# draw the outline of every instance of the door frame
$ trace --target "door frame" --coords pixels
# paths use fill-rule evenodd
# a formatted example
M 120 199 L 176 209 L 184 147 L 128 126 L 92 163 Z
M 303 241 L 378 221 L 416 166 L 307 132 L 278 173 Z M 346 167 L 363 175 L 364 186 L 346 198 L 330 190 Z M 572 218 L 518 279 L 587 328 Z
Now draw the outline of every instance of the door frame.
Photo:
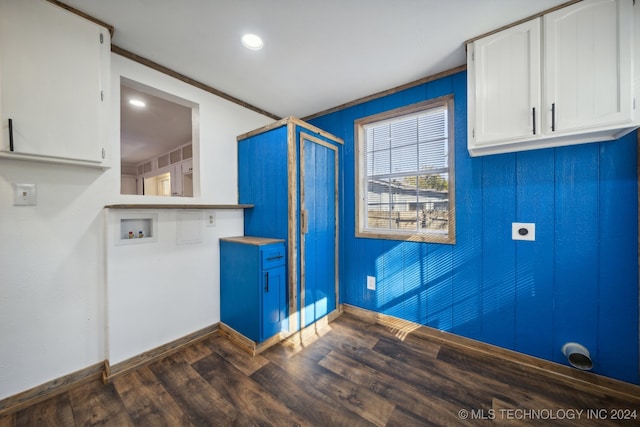
M 289 336 L 301 331 L 300 313 L 297 307 L 305 307 L 299 303 L 298 286 L 298 254 L 300 238 L 298 226 L 299 220 L 298 182 L 299 178 L 298 159 L 299 153 L 298 146 L 299 142 L 296 133 L 300 128 L 300 142 L 303 138 L 316 140 L 335 148 L 337 152 L 336 159 L 337 164 L 336 171 L 336 196 L 339 200 L 340 177 L 339 166 L 340 166 L 339 147 L 344 144 L 343 140 L 314 126 L 293 117 L 290 117 L 279 122 L 287 124 L 287 169 L 288 191 L 287 269 L 288 293 L 289 300 L 288 307 Z M 339 209 L 338 201 L 336 201 L 336 284 L 336 304 L 339 303 Z M 301 274 L 301 279 L 305 276 Z

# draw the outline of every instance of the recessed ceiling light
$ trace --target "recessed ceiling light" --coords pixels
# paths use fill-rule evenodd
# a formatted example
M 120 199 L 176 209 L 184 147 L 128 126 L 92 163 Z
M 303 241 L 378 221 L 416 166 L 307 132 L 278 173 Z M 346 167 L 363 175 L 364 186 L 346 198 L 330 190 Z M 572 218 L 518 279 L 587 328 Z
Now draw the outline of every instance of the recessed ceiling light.
M 241 40 L 244 46 L 249 49 L 252 50 L 258 50 L 262 49 L 263 45 L 263 43 L 262 39 L 258 36 L 254 34 L 246 34 L 244 35 L 243 35 Z
M 145 107 L 146 105 L 146 103 L 138 99 L 130 99 L 129 102 L 130 104 L 135 106 L 138 107 Z

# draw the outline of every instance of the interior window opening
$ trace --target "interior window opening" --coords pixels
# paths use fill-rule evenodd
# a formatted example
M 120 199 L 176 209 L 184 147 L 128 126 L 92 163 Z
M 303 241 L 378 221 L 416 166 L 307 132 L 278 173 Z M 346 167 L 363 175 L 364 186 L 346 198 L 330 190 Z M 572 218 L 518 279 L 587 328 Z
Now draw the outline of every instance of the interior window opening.
M 120 92 L 121 146 L 121 195 L 132 195 L 179 197 L 194 197 L 198 163 L 194 156 L 194 148 L 198 143 L 194 136 L 200 134 L 194 127 L 198 120 L 198 105 L 182 98 L 125 78 L 121 78 Z

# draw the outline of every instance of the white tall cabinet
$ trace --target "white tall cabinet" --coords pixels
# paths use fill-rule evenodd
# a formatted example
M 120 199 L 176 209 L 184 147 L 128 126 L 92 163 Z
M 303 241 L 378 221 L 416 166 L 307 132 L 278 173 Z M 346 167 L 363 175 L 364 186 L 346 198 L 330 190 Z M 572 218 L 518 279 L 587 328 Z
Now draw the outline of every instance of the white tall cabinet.
M 638 68 L 634 52 L 640 48 L 634 40 L 634 30 L 638 32 L 638 5 L 634 5 L 632 0 L 586 0 L 474 41 L 468 45 L 468 148 L 471 155 L 491 154 L 615 139 L 636 128 L 640 123 L 636 107 L 638 92 Z
M 0 157 L 103 166 L 107 155 L 107 101 L 110 67 L 110 34 L 107 29 L 43 0 L 0 0 Z

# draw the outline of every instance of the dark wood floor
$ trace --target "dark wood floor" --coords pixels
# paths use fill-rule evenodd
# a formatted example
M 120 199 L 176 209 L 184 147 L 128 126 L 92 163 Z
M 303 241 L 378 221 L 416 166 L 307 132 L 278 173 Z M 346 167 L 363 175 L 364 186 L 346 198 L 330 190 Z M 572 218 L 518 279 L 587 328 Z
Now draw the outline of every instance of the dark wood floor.
M 525 424 L 540 425 L 639 425 L 640 397 L 618 395 L 576 388 L 536 375 L 516 364 L 443 344 L 435 340 L 363 322 L 345 313 L 322 331 L 323 335 L 303 348 L 295 350 L 279 345 L 254 358 L 243 352 L 222 336 L 208 339 L 104 385 L 97 380 L 1 419 L 0 426 L 228 426 L 284 426 L 293 425 L 316 426 L 376 426 Z M 614 420 L 615 415 L 629 420 Z

